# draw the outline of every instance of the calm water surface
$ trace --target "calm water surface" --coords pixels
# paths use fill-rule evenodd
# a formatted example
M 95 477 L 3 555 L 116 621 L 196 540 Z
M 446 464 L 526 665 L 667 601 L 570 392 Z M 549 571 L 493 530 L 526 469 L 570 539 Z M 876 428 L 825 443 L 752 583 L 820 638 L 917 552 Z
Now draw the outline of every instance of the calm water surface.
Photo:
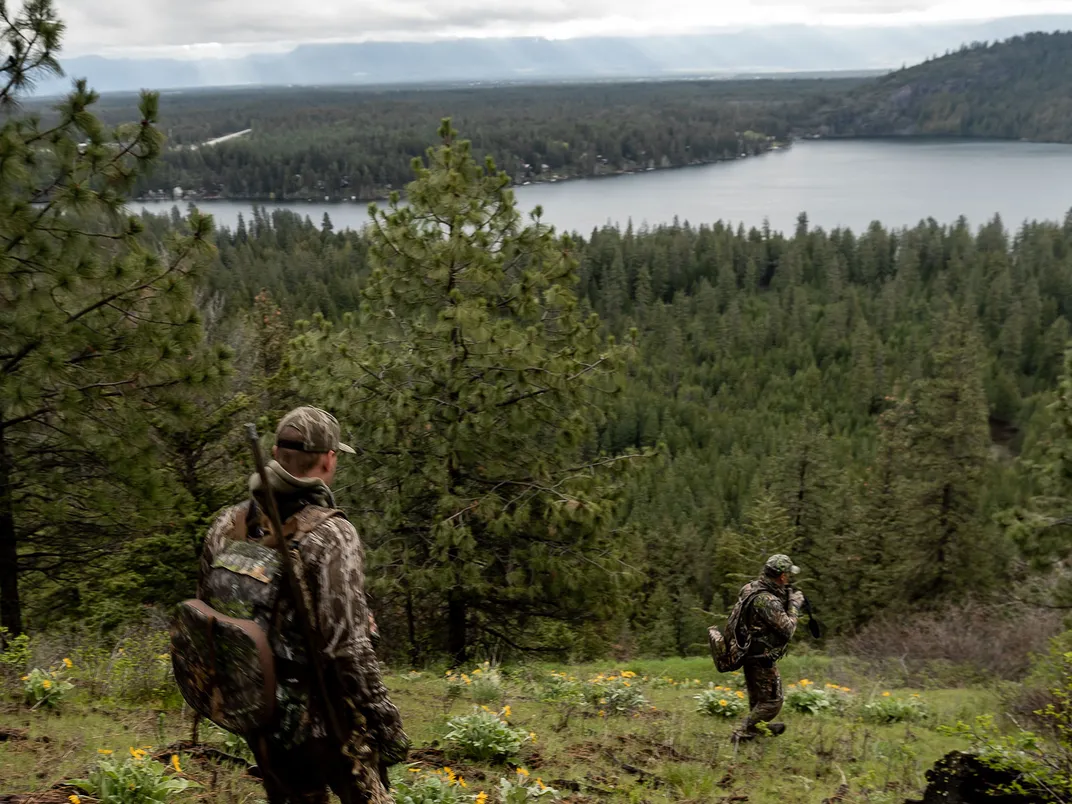
M 1072 146 L 1013 142 L 855 141 L 798 142 L 790 149 L 755 158 L 700 167 L 642 173 L 624 176 L 517 187 L 516 196 L 523 211 L 542 204 L 545 220 L 561 229 L 589 234 L 593 228 L 608 224 L 656 225 L 678 219 L 697 225 L 721 220 L 752 227 L 768 220 L 774 230 L 792 230 L 800 213 L 805 211 L 813 225 L 829 228 L 846 225 L 860 231 L 876 220 L 889 227 L 910 226 L 932 216 L 941 223 L 952 223 L 962 214 L 975 227 L 1000 214 L 1006 226 L 1014 228 L 1027 219 L 1061 220 L 1072 206 Z M 265 207 L 293 209 L 319 223 L 326 210 L 337 228 L 362 226 L 367 220 L 367 204 L 266 203 Z M 240 212 L 248 218 L 252 204 L 245 202 L 204 202 L 201 208 L 214 215 L 218 225 L 233 227 Z M 141 204 L 152 212 L 170 211 L 173 201 Z

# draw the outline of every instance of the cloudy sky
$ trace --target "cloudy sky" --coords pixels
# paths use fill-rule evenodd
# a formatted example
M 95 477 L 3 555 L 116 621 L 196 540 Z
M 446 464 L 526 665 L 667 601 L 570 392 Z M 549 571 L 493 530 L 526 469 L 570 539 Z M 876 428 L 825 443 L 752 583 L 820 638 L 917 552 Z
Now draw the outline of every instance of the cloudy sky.
M 150 55 L 202 57 L 288 50 L 299 43 L 332 41 L 413 40 L 463 36 L 544 36 L 562 38 L 578 36 L 697 32 L 707 28 L 746 24 L 797 23 L 848 25 L 889 25 L 989 18 L 1040 13 L 1072 13 L 1072 0 L 314 0 L 302 4 L 293 0 L 56 0 L 62 16 L 68 24 L 65 54 Z

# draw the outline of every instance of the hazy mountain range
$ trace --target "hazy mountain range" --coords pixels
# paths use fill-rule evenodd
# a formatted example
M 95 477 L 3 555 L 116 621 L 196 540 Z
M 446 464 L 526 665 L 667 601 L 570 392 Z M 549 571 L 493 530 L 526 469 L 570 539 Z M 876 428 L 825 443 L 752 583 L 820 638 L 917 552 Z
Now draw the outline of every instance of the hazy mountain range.
M 120 59 L 85 55 L 62 61 L 67 77 L 40 83 L 39 96 L 64 92 L 74 77 L 87 77 L 91 86 L 101 92 L 245 85 L 318 85 L 581 80 L 642 78 L 657 79 L 763 73 L 885 70 L 919 62 L 974 41 L 992 41 L 1032 31 L 1072 30 L 1072 15 L 1008 17 L 992 21 L 894 27 L 850 27 L 783 25 L 729 29 L 683 36 L 583 38 L 560 40 L 529 38 L 302 45 L 285 54 L 262 54 L 230 59 L 181 60 L 173 59 Z

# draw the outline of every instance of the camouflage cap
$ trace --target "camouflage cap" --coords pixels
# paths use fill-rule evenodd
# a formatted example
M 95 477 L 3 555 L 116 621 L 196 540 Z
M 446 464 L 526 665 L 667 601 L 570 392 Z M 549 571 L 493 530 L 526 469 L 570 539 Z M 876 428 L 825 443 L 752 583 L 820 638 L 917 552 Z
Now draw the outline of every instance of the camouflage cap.
M 764 567 L 768 574 L 777 575 L 784 573 L 795 575 L 800 573 L 800 568 L 794 564 L 789 557 L 783 554 L 776 554 L 769 557 L 766 562 Z
M 282 418 L 277 428 L 277 446 L 304 452 L 321 453 L 335 451 L 354 454 L 356 450 L 341 442 L 340 436 L 341 428 L 337 419 L 322 409 L 308 406 L 303 406 L 291 411 Z M 290 428 L 301 434 L 302 440 L 279 438 L 285 428 Z

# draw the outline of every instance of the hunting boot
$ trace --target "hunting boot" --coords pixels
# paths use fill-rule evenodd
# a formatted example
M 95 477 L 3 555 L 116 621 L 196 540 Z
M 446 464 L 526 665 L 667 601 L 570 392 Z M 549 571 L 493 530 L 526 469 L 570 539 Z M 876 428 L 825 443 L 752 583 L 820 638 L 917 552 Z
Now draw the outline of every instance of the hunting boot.
M 783 734 L 786 730 L 786 724 L 778 722 L 776 723 L 769 723 L 768 728 L 772 736 L 778 736 Z

